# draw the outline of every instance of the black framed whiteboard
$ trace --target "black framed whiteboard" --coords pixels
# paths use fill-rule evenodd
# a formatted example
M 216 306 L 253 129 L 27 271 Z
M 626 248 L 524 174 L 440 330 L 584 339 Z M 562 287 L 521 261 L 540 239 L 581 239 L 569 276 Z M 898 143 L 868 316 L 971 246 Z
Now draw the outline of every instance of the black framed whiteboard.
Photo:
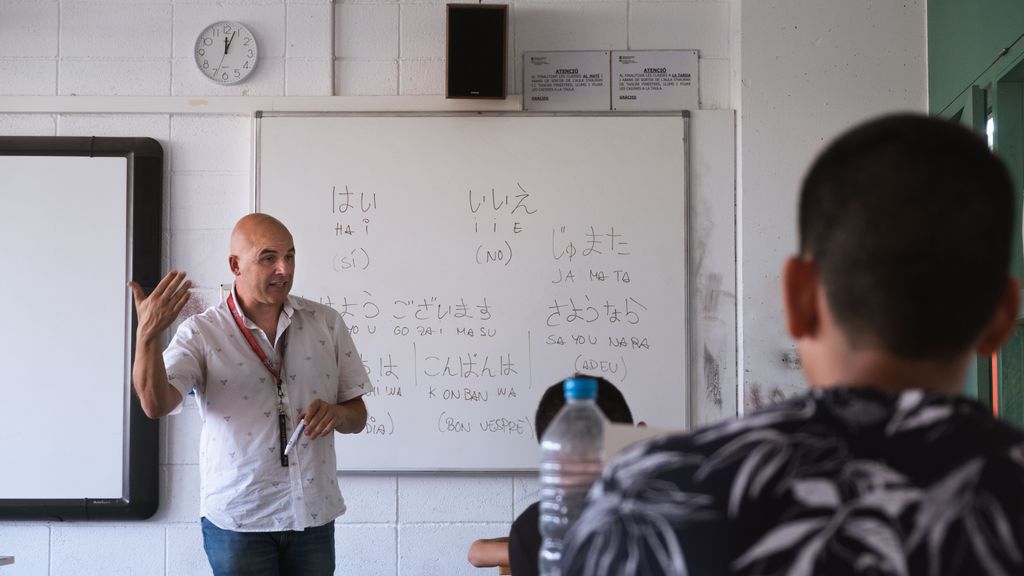
M 97 520 L 148 518 L 158 505 L 158 422 L 146 417 L 131 389 L 130 370 L 134 349 L 135 321 L 128 280 L 132 279 L 152 288 L 160 278 L 163 152 L 159 142 L 148 138 L 55 137 L 0 137 L 0 243 L 9 249 L 11 278 L 0 287 L 0 298 L 5 304 L 5 328 L 0 334 L 0 346 L 5 358 L 0 380 L 0 437 L 5 438 L 3 471 L 0 475 L 0 519 Z
M 605 376 L 623 391 L 635 414 L 652 426 L 677 429 L 689 426 L 689 325 L 687 315 L 688 113 L 666 114 L 257 114 L 255 138 L 255 209 L 279 217 L 292 231 L 297 249 L 294 294 L 331 305 L 343 315 L 376 390 L 365 398 L 371 419 L 363 433 L 336 437 L 340 470 L 533 470 L 538 464 L 533 419 L 538 398 L 548 386 L 577 371 Z

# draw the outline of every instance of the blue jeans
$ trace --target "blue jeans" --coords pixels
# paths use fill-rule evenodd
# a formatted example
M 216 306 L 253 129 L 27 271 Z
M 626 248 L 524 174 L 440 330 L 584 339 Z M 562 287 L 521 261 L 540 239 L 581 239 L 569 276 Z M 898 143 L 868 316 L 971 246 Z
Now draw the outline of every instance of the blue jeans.
M 334 522 L 300 531 L 262 532 L 238 532 L 221 529 L 203 517 L 201 521 L 205 550 L 215 576 L 331 576 L 334 572 L 335 564 Z

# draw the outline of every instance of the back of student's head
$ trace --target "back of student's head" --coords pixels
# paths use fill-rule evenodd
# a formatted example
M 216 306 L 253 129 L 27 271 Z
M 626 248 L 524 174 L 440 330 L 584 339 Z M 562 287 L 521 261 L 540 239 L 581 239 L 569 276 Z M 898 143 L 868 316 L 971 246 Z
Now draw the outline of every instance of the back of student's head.
M 800 253 L 814 262 L 822 279 L 831 311 L 853 347 L 879 348 L 898 356 L 917 359 L 934 359 L 966 352 L 993 314 L 1007 284 L 1013 213 L 1013 191 L 1009 174 L 980 137 L 953 123 L 917 115 L 893 115 L 868 122 L 842 135 L 818 157 L 804 180 L 799 209 Z
M 599 408 L 608 420 L 615 423 L 633 424 L 633 417 L 630 409 L 624 397 L 619 389 L 609 381 L 601 377 L 596 377 L 579 374 L 574 377 L 589 378 L 596 380 L 598 384 L 596 402 Z M 535 417 L 535 428 L 538 441 L 540 440 L 548 426 L 566 402 L 564 396 L 564 381 L 548 387 L 539 402 Z

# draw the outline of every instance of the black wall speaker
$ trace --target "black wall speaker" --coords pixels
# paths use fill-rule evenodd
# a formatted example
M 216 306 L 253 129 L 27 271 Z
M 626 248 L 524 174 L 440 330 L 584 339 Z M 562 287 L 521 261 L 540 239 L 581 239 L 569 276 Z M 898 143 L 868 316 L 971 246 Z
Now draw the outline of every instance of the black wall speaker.
M 447 54 L 446 97 L 451 98 L 506 98 L 507 24 L 508 6 L 495 4 L 448 4 L 447 9 Z

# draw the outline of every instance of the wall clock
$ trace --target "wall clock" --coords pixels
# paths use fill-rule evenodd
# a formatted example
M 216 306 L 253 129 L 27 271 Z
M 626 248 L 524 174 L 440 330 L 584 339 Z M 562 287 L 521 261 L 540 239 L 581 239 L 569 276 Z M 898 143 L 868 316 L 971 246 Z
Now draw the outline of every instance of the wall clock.
M 222 21 L 210 25 L 202 31 L 196 41 L 194 51 L 195 62 L 201 73 L 214 82 L 224 85 L 236 84 L 244 80 L 253 72 L 258 60 L 258 49 L 255 37 L 249 29 L 241 23 L 229 21 Z

